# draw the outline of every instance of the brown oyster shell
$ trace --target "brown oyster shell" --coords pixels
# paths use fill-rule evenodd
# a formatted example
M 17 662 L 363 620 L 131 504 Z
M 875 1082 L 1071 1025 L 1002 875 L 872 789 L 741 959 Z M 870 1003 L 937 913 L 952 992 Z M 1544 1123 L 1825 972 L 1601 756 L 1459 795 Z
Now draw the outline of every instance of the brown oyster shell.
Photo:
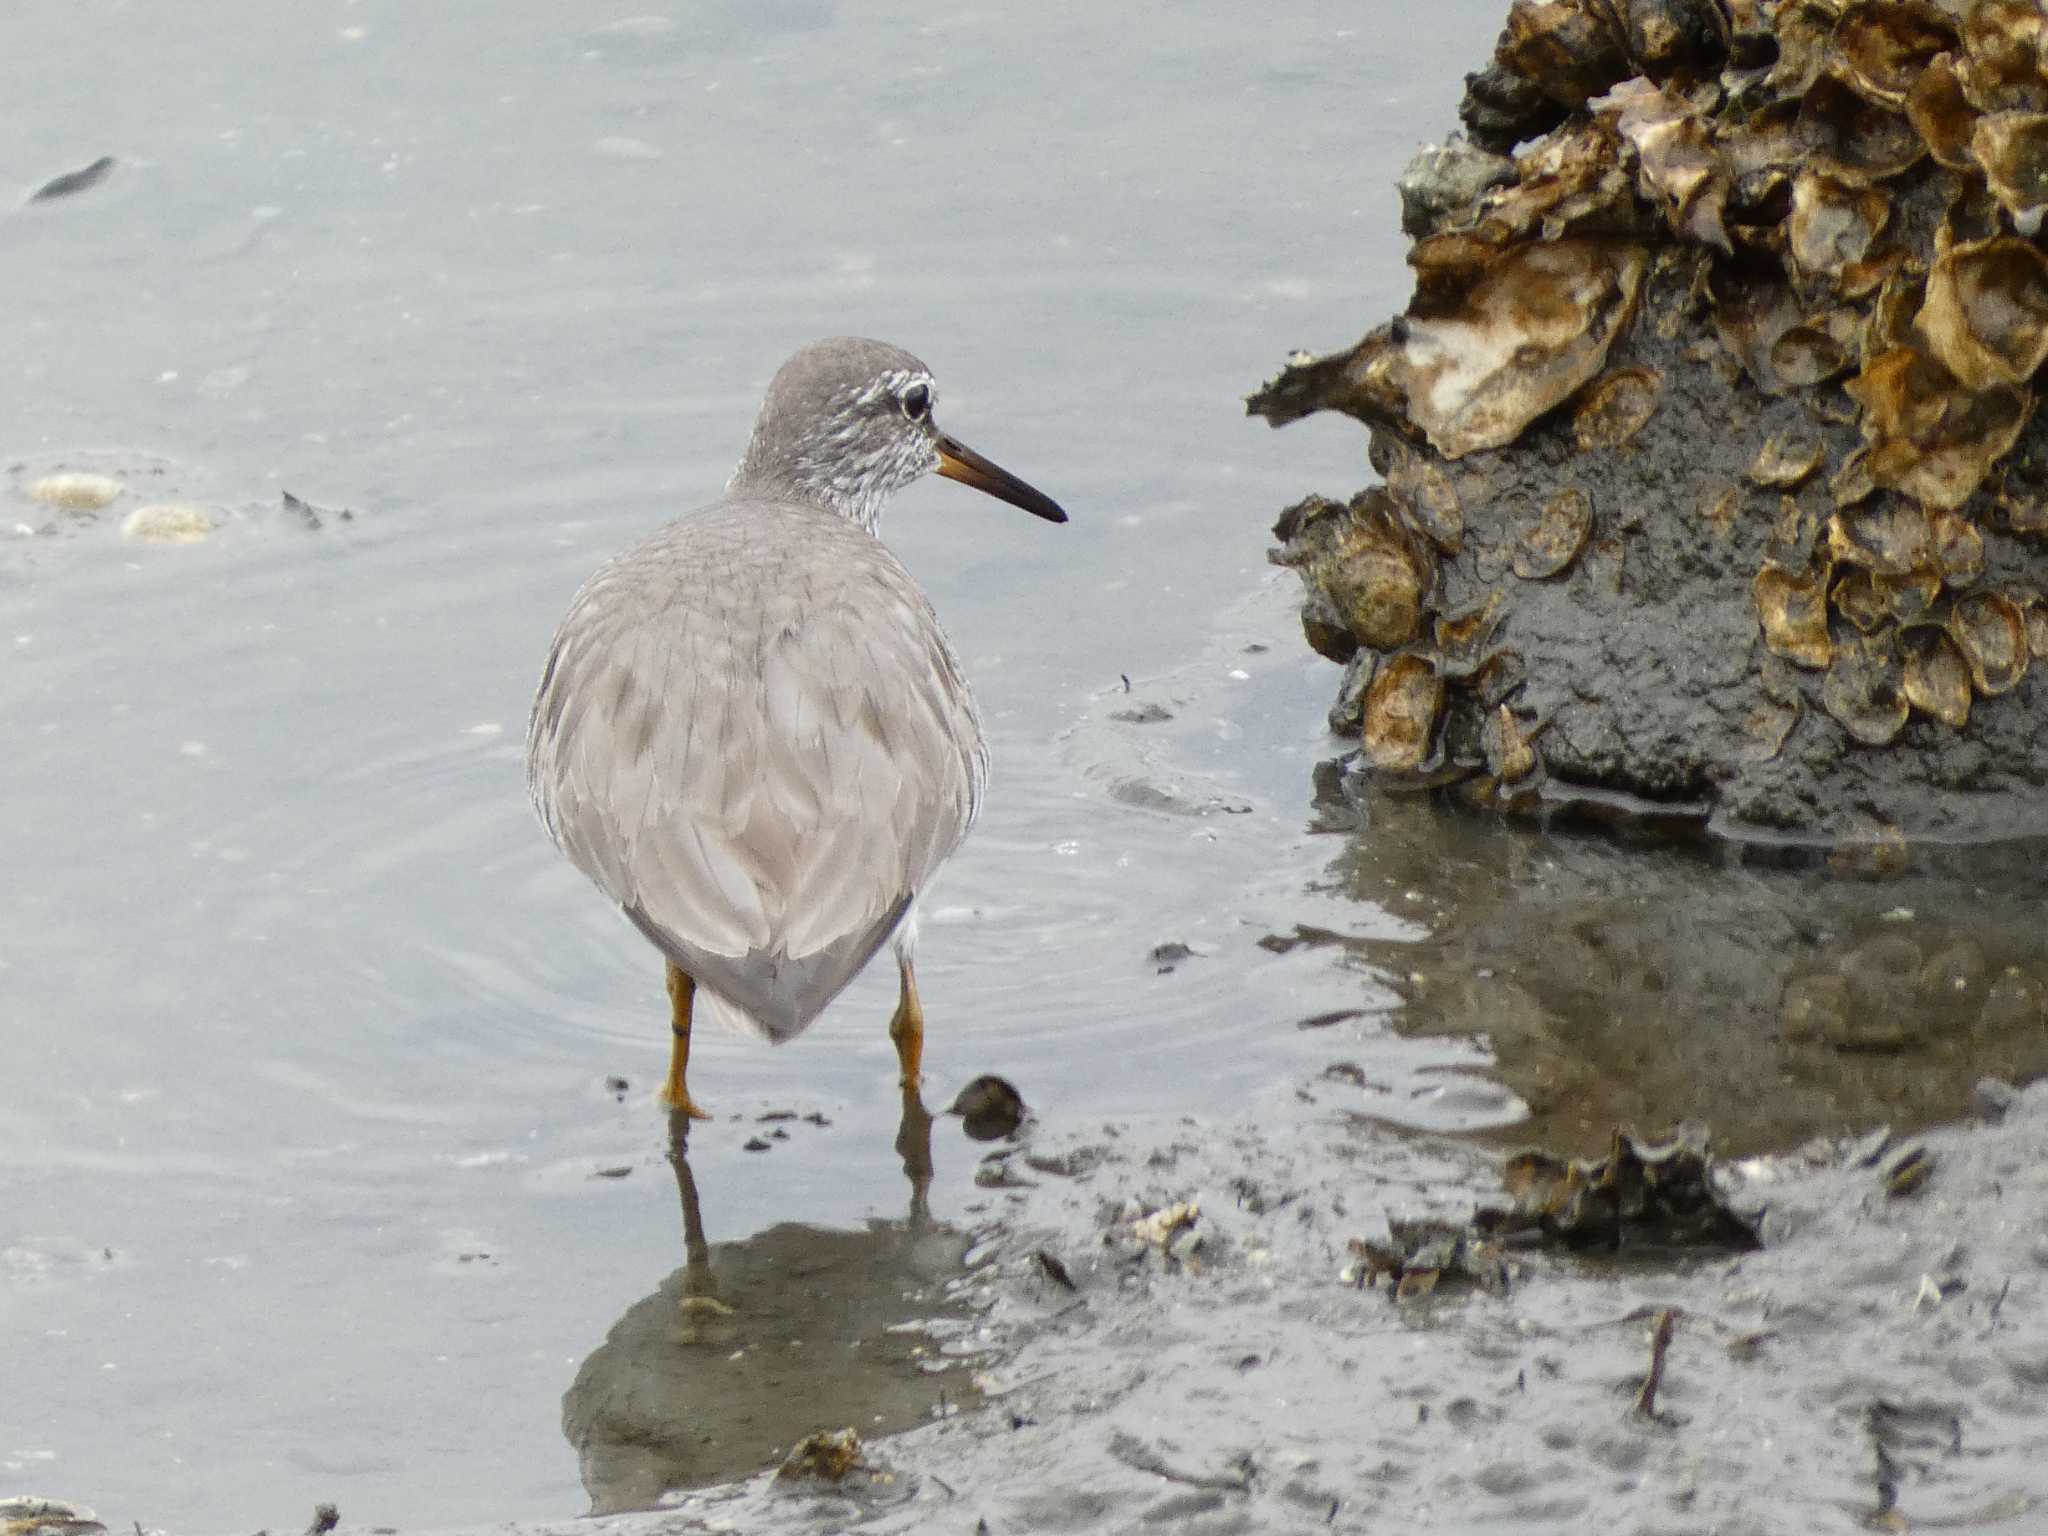
M 1531 84 L 1557 105 L 1573 110 L 1630 73 L 1625 39 L 1610 8 L 1599 0 L 1515 0 L 1496 50 L 1496 62 Z
M 1984 572 L 1985 555 L 1982 535 L 1974 523 L 1956 513 L 1944 511 L 1935 513 L 1929 519 L 1930 549 L 1934 566 L 1942 583 L 1950 587 L 1966 586 L 1978 580 Z
M 1866 100 L 1831 79 L 1821 79 L 1799 102 L 1794 133 L 1817 167 L 1847 181 L 1882 181 L 1905 172 L 1925 156 L 1925 146 L 1904 115 Z
M 1443 681 L 1427 660 L 1412 654 L 1392 656 L 1380 667 L 1366 693 L 1362 739 L 1368 759 L 1375 767 L 1388 772 L 1412 772 L 1427 762 L 1444 693 Z
M 2043 81 L 2044 20 L 2039 0 L 1978 0 L 1964 8 L 1962 35 L 1964 61 L 1960 72 L 1970 103 L 1980 111 L 2040 111 L 2048 108 L 2048 93 Z
M 1750 481 L 1761 487 L 1791 490 L 1803 484 L 1820 470 L 1825 458 L 1824 445 L 1816 440 L 1786 440 L 1779 436 L 1771 436 L 1762 446 L 1747 472 Z
M 1927 0 L 1863 0 L 1844 9 L 1833 32 L 1833 66 L 1836 76 L 1867 100 L 1894 110 L 1903 106 L 1912 87 L 1930 60 L 1939 54 L 1956 50 L 1961 44 L 1953 19 Z
M 1878 489 L 1869 472 L 1867 445 L 1860 445 L 1848 455 L 1830 478 L 1828 485 L 1830 497 L 1837 508 L 1847 507 L 1870 498 Z
M 1416 527 L 1443 553 L 1454 555 L 1462 548 L 1465 527 L 1462 504 L 1448 473 L 1419 453 L 1405 451 L 1398 454 L 1387 473 L 1387 488 L 1403 503 Z
M 1792 571 L 1769 563 L 1760 570 L 1753 584 L 1753 598 L 1766 647 L 1774 654 L 1809 670 L 1828 667 L 1832 658 L 1833 647 L 1827 624 L 1825 579 L 1810 570 Z
M 1891 201 L 1882 190 L 1869 184 L 1849 181 L 1810 167 L 1794 177 L 1792 207 L 1785 226 L 1790 256 L 1804 273 L 1840 280 L 1847 268 L 1865 261 L 1873 252 L 1890 218 Z
M 1447 460 L 1512 442 L 1532 420 L 1565 401 L 1599 371 L 1614 340 L 1628 325 L 1646 261 L 1643 249 L 1582 240 L 1519 246 L 1507 252 L 1449 310 L 1413 315 L 1386 360 L 1387 378 L 1406 399 L 1409 418 Z
M 2030 657 L 2027 618 L 2019 603 L 2000 592 L 1974 592 L 1957 599 L 1949 614 L 1947 629 L 1967 665 L 1973 686 L 1980 695 L 1993 696 L 2009 691 L 2024 676 Z
M 1975 171 L 1977 165 L 1969 149 L 1977 115 L 1965 96 L 1954 55 L 1946 53 L 1934 57 L 1914 82 L 1905 101 L 1909 121 L 1937 163 L 1954 170 Z
M 1894 740 L 1909 718 L 1909 706 L 1902 687 L 1898 661 L 1889 636 L 1869 637 L 1854 635 L 1837 643 L 1822 685 L 1823 704 L 1828 712 L 1854 739 L 1867 745 L 1882 746 Z
M 2034 402 L 2030 393 L 2006 385 L 1979 392 L 1967 391 L 1938 359 L 1911 347 L 1898 347 L 1878 357 L 1843 386 L 1863 407 L 1862 432 L 1870 448 L 1870 472 L 1878 485 L 1899 490 L 1933 508 L 1956 509 L 1966 501 L 2023 431 Z
M 1391 650 L 1410 642 L 1420 633 L 1426 600 L 1434 583 L 1434 563 L 1400 521 L 1395 503 L 1383 491 L 1371 490 L 1354 499 L 1345 515 L 1341 515 L 1308 567 L 1308 578 L 1322 591 L 1359 642 L 1380 651 Z
M 1557 576 L 1567 571 L 1586 547 L 1595 520 L 1590 499 L 1581 489 L 1567 488 L 1553 495 L 1517 538 L 1512 561 L 1515 574 L 1523 579 L 1539 580 Z
M 1582 452 L 1619 447 L 1636 435 L 1655 414 L 1662 389 L 1662 375 L 1654 368 L 1636 367 L 1609 371 L 1581 392 L 1573 411 L 1573 435 Z
M 1732 186 L 1731 172 L 1714 145 L 1709 123 L 1689 103 L 1669 90 L 1639 78 L 1625 81 L 1592 106 L 1611 115 L 1617 133 L 1636 150 L 1639 182 L 1644 199 L 1660 205 L 1671 228 L 1700 244 L 1733 251 L 1723 219 Z
M 1955 246 L 1935 262 L 1927 278 L 1925 300 L 1914 324 L 1932 352 L 1967 389 L 1982 391 L 2001 384 L 2024 385 L 2048 357 L 2048 255 L 2028 241 L 2003 235 Z
M 1901 575 L 1926 565 L 1930 559 L 1932 536 L 1928 514 L 1916 504 L 1892 498 L 1871 504 L 1842 509 L 1829 518 L 1827 528 L 1829 556 L 1835 562 L 1859 566 L 1875 574 Z
M 1509 706 L 1503 702 L 1486 719 L 1481 732 L 1481 745 L 1488 771 L 1503 784 L 1515 784 L 1528 777 L 1537 765 L 1533 746 Z
M 1972 700 L 1972 681 L 1961 653 L 1947 633 L 1932 629 L 1917 629 L 1906 634 L 1904 642 L 1905 654 L 1902 685 L 1909 705 L 1958 731 L 1966 727 Z
M 1617 9 L 1625 11 L 1625 39 L 1631 59 L 1640 70 L 1660 80 L 1677 74 L 1709 76 L 1719 71 L 1727 60 L 1730 46 L 1730 18 L 1720 0 L 1629 0 Z
M 2048 212 L 2048 113 L 2003 111 L 1989 113 L 1978 120 L 1971 138 L 1971 154 L 1981 168 L 1991 192 L 2011 216 L 2019 233 L 2031 236 L 2039 231 L 2044 212 Z

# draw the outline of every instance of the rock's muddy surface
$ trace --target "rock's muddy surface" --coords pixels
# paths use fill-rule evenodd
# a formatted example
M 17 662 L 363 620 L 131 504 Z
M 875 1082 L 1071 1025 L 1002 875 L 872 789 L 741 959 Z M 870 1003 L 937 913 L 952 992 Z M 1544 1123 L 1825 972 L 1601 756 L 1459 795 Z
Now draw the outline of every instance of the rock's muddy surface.
M 1363 736 L 1362 760 L 1387 782 L 1450 784 L 1483 806 L 1634 811 L 1745 838 L 1988 840 L 2043 833 L 2048 669 L 2029 667 L 2030 646 L 2048 644 L 2047 425 L 2035 416 L 2035 372 L 2048 350 L 2048 260 L 2037 243 L 2036 157 L 2048 85 L 2037 59 L 2039 8 L 1993 0 L 1943 7 L 1678 0 L 1654 7 L 1516 0 L 1491 67 L 1471 82 L 1462 116 L 1475 141 L 1427 151 L 1401 183 L 1417 287 L 1405 313 L 1340 355 L 1298 359 L 1250 401 L 1275 426 L 1326 408 L 1365 420 L 1386 485 L 1339 503 L 1311 497 L 1281 517 L 1277 558 L 1301 571 L 1310 644 L 1349 667 L 1335 720 Z

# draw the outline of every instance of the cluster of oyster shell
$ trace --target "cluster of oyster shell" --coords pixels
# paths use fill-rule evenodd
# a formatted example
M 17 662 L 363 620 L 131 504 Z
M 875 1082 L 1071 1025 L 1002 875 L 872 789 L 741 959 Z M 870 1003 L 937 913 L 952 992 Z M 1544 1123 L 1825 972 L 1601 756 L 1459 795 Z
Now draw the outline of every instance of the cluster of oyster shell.
M 1382 771 L 1426 777 L 1445 756 L 1436 732 L 1448 689 L 1470 688 L 1486 787 L 1507 797 L 1538 765 L 1529 722 L 1512 709 L 1514 657 L 1491 647 L 1494 603 L 1443 613 L 1437 564 L 1461 550 L 1466 520 L 1451 465 L 1513 444 L 1537 420 L 1559 412 L 1579 454 L 1621 451 L 1658 410 L 1667 382 L 1657 368 L 1609 366 L 1610 351 L 1640 322 L 1714 338 L 1713 366 L 1765 396 L 1805 398 L 1815 432 L 1772 437 L 1749 470 L 1750 490 L 1780 507 L 1752 586 L 1759 631 L 1769 655 L 1822 674 L 1824 708 L 1859 743 L 1890 743 L 1916 712 L 1962 730 L 1975 701 L 2008 693 L 2048 648 L 2048 604 L 2037 591 L 1986 576 L 1985 537 L 2048 538 L 2048 467 L 2015 450 L 2035 408 L 2034 377 L 2048 355 L 2048 254 L 2036 240 L 2048 211 L 2048 4 L 2029 0 L 1514 0 L 1491 66 L 1469 79 L 1462 115 L 1471 140 L 1424 152 L 1402 183 L 1416 289 L 1407 311 L 1340 355 L 1296 358 L 1248 404 L 1275 425 L 1329 407 L 1369 422 L 1386 485 L 1340 505 L 1314 498 L 1289 511 L 1278 530 L 1310 593 L 1304 621 L 1312 646 L 1354 668 L 1334 719 L 1361 730 L 1368 757 Z M 1583 491 L 1555 494 L 1516 536 L 1507 566 L 1523 582 L 1560 578 L 1602 541 Z M 1737 513 L 1733 488 L 1699 509 L 1724 523 Z M 1861 442 L 1829 463 L 1829 426 Z

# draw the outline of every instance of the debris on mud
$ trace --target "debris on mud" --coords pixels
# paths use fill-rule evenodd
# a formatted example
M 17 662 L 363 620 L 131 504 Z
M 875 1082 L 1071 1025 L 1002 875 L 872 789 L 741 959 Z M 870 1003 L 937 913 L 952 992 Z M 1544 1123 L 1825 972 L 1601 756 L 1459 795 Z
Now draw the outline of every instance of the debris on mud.
M 88 1508 L 42 1497 L 21 1496 L 0 1499 L 0 1536 L 105 1536 L 106 1528 Z
M 1499 1242 L 1463 1225 L 1435 1219 L 1387 1218 L 1390 1242 L 1384 1244 L 1354 1237 L 1347 1245 L 1356 1262 L 1344 1270 L 1340 1278 L 1362 1288 L 1374 1286 L 1385 1275 L 1390 1297 L 1403 1301 L 1431 1295 L 1446 1277 L 1466 1282 L 1488 1292 L 1505 1292 L 1510 1279 Z
M 2039 6 L 2003 0 L 1878 4 L 1868 0 L 1686 0 L 1623 7 L 1600 0 L 1514 0 L 1491 65 L 1468 81 L 1462 140 L 1422 151 L 1399 186 L 1416 287 L 1406 310 L 1343 353 L 1295 357 L 1247 403 L 1273 426 L 1331 409 L 1364 422 L 1383 483 L 1341 502 L 1312 496 L 1280 515 L 1274 559 L 1300 573 L 1307 643 L 1346 667 L 1332 728 L 1360 737 L 1359 766 L 1374 781 L 1506 810 L 1658 816 L 1739 839 L 1859 843 L 1878 837 L 1984 840 L 2038 830 L 2038 786 L 2048 779 L 2048 669 L 2029 665 L 2048 636 L 2048 422 L 2036 415 L 2038 370 L 2048 357 L 2048 256 L 2035 240 L 2048 213 L 2048 65 Z
M 860 1439 L 850 1426 L 835 1432 L 818 1432 L 797 1443 L 778 1469 L 777 1478 L 791 1481 L 812 1479 L 835 1483 L 843 1482 L 855 1472 L 867 1470 Z
M 1513 1203 L 1507 1210 L 1481 1210 L 1475 1225 L 1500 1237 L 1534 1233 L 1574 1248 L 1685 1248 L 1748 1249 L 1757 1245 L 1755 1220 L 1733 1208 L 1717 1182 L 1706 1134 L 1696 1127 L 1684 1127 L 1665 1143 L 1643 1141 L 1626 1129 L 1616 1129 L 1609 1154 L 1599 1159 L 1569 1159 L 1534 1150 L 1511 1155 L 1503 1173 Z

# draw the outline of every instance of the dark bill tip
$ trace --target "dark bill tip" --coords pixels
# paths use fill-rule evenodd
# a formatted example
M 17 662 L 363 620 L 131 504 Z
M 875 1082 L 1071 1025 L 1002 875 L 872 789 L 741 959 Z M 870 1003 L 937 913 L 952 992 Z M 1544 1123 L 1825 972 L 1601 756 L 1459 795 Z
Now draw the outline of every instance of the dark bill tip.
M 1068 520 L 1066 513 L 1056 502 L 1009 472 L 941 432 L 935 439 L 940 458 L 939 473 L 1009 503 L 1048 521 L 1062 524 Z

